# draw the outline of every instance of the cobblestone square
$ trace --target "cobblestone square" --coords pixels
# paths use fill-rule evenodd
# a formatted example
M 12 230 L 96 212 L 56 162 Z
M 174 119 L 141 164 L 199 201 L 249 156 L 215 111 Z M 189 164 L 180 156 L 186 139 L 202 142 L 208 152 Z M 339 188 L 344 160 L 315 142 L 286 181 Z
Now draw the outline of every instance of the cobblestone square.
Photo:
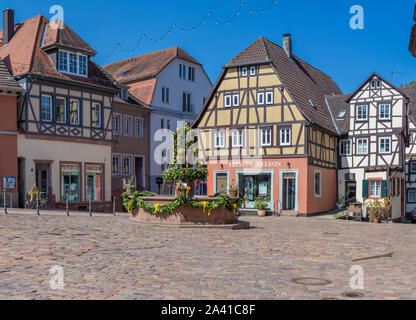
M 350 268 L 356 264 L 364 268 L 364 290 L 357 290 L 365 295 L 360 299 L 416 299 L 416 274 L 413 269 L 416 264 L 415 246 L 416 238 L 415 225 L 405 224 L 372 224 L 314 218 L 270 217 L 266 218 L 246 217 L 240 219 L 251 222 L 252 229 L 235 231 L 212 229 L 183 229 L 141 225 L 131 222 L 126 215 L 99 215 L 89 218 L 87 213 L 79 213 L 66 218 L 65 213 L 43 214 L 38 218 L 31 212 L 20 213 L 13 209 L 8 216 L 0 215 L 0 299 L 223 299 L 344 299 L 341 293 L 353 291 L 350 287 Z M 50 268 L 56 265 L 62 266 L 64 271 L 64 290 L 54 290 L 50 288 Z M 297 278 L 317 278 L 328 281 L 326 285 L 298 284 L 292 281 Z M 393 256 L 353 262 L 354 259 L 393 251 Z

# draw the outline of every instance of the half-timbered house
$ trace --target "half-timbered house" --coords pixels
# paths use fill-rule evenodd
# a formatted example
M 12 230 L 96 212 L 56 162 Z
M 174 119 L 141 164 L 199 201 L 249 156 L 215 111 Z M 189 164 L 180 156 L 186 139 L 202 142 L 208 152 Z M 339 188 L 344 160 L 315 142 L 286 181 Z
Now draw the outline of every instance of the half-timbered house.
M 404 176 L 405 151 L 408 129 L 408 120 L 407 113 L 408 99 L 402 91 L 374 72 L 351 94 L 343 96 L 327 96 L 327 101 L 340 134 L 339 149 L 338 189 L 340 197 L 344 199 L 346 203 L 357 202 L 363 203 L 367 200 L 390 198 L 392 205 L 392 211 L 393 219 L 400 219 L 404 210 L 405 195 Z
M 280 210 L 287 214 L 308 215 L 333 209 L 336 201 L 336 168 L 337 132 L 325 100 L 325 95 L 340 94 L 340 90 L 331 78 L 293 54 L 291 35 L 285 35 L 282 47 L 262 37 L 226 64 L 208 100 L 193 127 L 199 129 L 200 140 L 199 158 L 205 160 L 209 171 L 208 184 L 208 195 L 226 192 L 231 184 L 239 187 L 240 193 L 245 199 L 244 208 L 253 210 L 257 197 L 265 198 L 269 205 L 269 210 Z
M 21 205 L 25 194 L 33 185 L 37 185 L 43 198 L 47 199 L 49 207 L 64 206 L 67 199 L 72 207 L 86 209 L 90 198 L 95 210 L 111 209 L 111 173 L 112 117 L 113 98 L 119 90 L 113 79 L 90 59 L 97 53 L 61 20 L 51 24 L 44 16 L 40 15 L 17 24 L 14 23 L 14 12 L 8 9 L 3 12 L 4 28 L 0 35 L 0 56 L 14 77 L 25 88 L 25 98 L 21 100 L 18 106 L 18 158 Z

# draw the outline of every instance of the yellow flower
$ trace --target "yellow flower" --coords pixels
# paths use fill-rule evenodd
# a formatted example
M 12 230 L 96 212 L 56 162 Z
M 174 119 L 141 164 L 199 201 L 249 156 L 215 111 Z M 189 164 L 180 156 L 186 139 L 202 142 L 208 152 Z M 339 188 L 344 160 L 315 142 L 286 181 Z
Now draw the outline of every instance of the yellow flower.
M 127 209 L 128 213 L 131 213 L 133 208 L 133 202 L 134 201 L 130 200 L 127 205 Z
M 188 196 L 191 189 L 191 187 L 187 187 L 186 192 L 186 196 Z
M 206 208 L 208 205 L 209 204 L 205 201 L 202 201 L 201 203 L 203 207 L 203 211 L 204 215 L 206 212 Z
M 159 213 L 158 212 L 158 210 L 160 206 L 161 205 L 157 204 L 153 207 L 155 208 L 154 213 L 155 214 Z
M 233 207 L 234 211 L 233 209 L 234 214 L 236 214 L 237 208 L 237 204 L 233 204 Z

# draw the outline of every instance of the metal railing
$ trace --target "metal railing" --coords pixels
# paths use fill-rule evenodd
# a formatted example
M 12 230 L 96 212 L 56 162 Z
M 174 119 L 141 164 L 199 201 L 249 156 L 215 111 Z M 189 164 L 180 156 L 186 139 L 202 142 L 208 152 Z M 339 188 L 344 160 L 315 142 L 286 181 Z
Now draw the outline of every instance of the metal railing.
M 13 193 L 9 191 L 5 190 L 2 190 L 0 194 L 0 205 L 3 209 L 5 207 L 9 208 L 13 208 Z

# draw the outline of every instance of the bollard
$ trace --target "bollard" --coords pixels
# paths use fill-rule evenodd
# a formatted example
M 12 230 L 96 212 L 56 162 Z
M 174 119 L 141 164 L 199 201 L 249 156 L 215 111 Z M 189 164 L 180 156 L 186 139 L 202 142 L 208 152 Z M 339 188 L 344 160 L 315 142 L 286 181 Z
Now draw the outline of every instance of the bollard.
M 113 215 L 116 216 L 116 197 L 113 197 Z
M 67 192 L 66 197 L 66 216 L 68 217 L 70 216 L 69 211 L 69 195 Z
M 36 199 L 36 215 L 39 216 L 40 216 L 39 200 L 39 192 L 37 192 Z
M 89 197 L 89 217 L 92 217 L 92 197 L 90 192 Z
M 4 190 L 4 214 L 6 215 L 8 214 L 7 209 L 7 204 L 6 195 L 6 191 L 4 188 L 3 192 Z

